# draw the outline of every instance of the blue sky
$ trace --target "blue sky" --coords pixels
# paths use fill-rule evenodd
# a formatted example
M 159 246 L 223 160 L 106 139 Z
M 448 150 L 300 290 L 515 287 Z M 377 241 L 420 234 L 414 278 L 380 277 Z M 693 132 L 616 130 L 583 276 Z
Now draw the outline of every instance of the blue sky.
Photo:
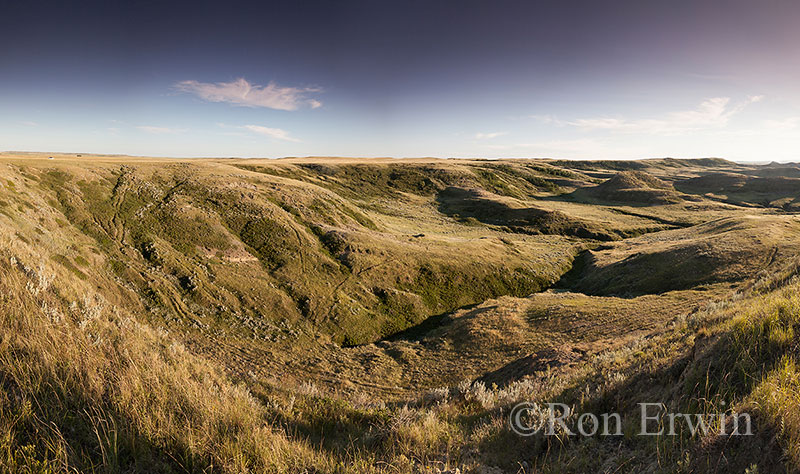
M 0 27 L 0 150 L 87 152 L 169 156 L 391 156 L 616 158 L 718 156 L 745 161 L 800 161 L 800 4 L 788 1 L 562 2 L 461 1 L 177 2 L 33 2 L 4 6 Z

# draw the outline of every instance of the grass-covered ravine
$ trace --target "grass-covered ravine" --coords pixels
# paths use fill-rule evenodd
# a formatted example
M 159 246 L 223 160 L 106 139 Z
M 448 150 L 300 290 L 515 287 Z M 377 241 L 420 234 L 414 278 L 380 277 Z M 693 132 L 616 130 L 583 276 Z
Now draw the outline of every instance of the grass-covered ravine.
M 715 177 L 736 174 L 758 184 L 766 169 L 718 160 L 647 160 L 636 162 L 570 162 L 546 160 L 167 160 L 106 157 L 3 155 L 0 159 L 0 472 L 273 472 L 277 473 L 790 472 L 800 471 L 800 275 L 800 221 L 787 204 L 788 186 L 727 192 Z M 620 413 L 622 435 L 571 436 L 563 431 L 520 436 L 509 426 L 509 415 L 519 402 L 564 404 L 572 412 L 564 421 L 572 427 L 582 414 Z M 665 412 L 690 414 L 710 420 L 706 434 L 679 428 L 674 436 L 639 436 L 640 403 L 661 403 Z M 741 412 L 752 417 L 753 436 L 720 435 Z M 547 413 L 533 410 L 527 421 L 541 422 Z
M 276 300 L 280 300 L 281 317 L 293 320 L 305 318 L 327 325 L 327 330 L 344 343 L 369 342 L 404 329 L 434 315 L 505 294 L 523 297 L 550 285 L 569 264 L 576 243 L 557 244 L 558 251 L 548 262 L 529 263 L 506 244 L 493 244 L 494 250 L 480 255 L 463 254 L 453 259 L 458 243 L 399 235 L 380 229 L 362 208 L 329 190 L 305 184 L 265 181 L 257 174 L 234 185 L 215 176 L 197 177 L 181 166 L 147 173 L 128 166 L 117 169 L 99 169 L 88 179 L 63 170 L 43 170 L 39 176 L 39 189 L 54 200 L 54 209 L 97 243 L 97 248 L 123 264 L 112 267 L 120 278 L 137 287 L 146 305 L 215 307 L 219 301 L 253 317 L 270 318 Z M 258 263 L 248 270 L 263 280 L 259 292 L 269 293 L 268 303 L 259 305 L 250 288 L 240 288 L 232 264 L 244 261 Z M 165 287 L 163 280 L 153 281 L 146 273 L 155 271 L 176 284 Z M 362 180 L 375 178 L 368 167 Z

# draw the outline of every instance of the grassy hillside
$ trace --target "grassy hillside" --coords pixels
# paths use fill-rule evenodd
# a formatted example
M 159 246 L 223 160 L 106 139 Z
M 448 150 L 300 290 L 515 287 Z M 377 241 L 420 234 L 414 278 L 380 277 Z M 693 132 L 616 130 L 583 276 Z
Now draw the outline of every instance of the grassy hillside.
M 800 223 L 788 205 L 719 197 L 716 175 L 745 176 L 744 182 L 776 177 L 773 167 L 743 166 L 721 160 L 646 160 L 638 162 L 560 162 L 544 160 L 175 160 L 4 154 L 0 160 L 0 470 L 11 472 L 613 472 L 778 472 L 800 470 L 797 357 Z M 508 427 L 509 410 L 519 401 L 567 403 L 576 413 L 617 411 L 627 416 L 621 437 L 517 436 Z M 756 436 L 745 440 L 716 436 L 635 437 L 636 403 L 656 401 L 683 413 L 747 412 L 754 415 Z M 788 185 L 773 191 L 796 198 L 800 191 Z
M 599 201 L 603 201 L 644 205 L 680 203 L 685 197 L 676 192 L 672 185 L 661 180 L 643 171 L 632 170 L 619 172 L 609 179 L 592 188 L 582 189 L 577 192 Z
M 319 185 L 262 172 L 245 172 L 238 166 L 222 166 L 216 163 L 85 167 L 47 162 L 47 166 L 23 166 L 8 178 L 6 219 L 16 221 L 32 218 L 23 208 L 36 198 L 36 212 L 53 220 L 38 222 L 39 228 L 56 233 L 64 226 L 90 240 L 83 249 L 68 249 L 54 257 L 77 275 L 83 271 L 75 259 L 95 259 L 105 277 L 115 279 L 141 309 L 200 327 L 241 330 L 262 338 L 275 337 L 273 326 L 312 324 L 338 341 L 353 344 L 367 342 L 397 332 L 430 316 L 505 294 L 524 296 L 550 285 L 567 268 L 580 243 L 552 239 L 508 236 L 501 242 L 497 232 L 485 232 L 437 213 L 431 206 L 430 190 L 418 182 L 378 186 L 381 196 L 401 191 L 418 193 L 383 204 L 378 197 L 366 203 L 350 199 L 345 184 L 334 186 L 342 195 Z M 425 223 L 400 215 L 387 206 L 396 206 L 407 216 L 433 214 L 434 220 Z M 352 180 L 373 178 L 370 169 Z M 530 254 L 538 255 L 534 261 L 521 256 Z

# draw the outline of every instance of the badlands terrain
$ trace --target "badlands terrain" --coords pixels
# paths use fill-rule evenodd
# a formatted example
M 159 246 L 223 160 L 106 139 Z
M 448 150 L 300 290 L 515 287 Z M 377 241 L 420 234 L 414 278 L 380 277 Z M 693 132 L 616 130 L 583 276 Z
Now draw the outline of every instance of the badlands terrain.
M 720 159 L 615 161 L 294 158 L 282 159 L 178 159 L 8 152 L 0 155 L 0 466 L 2 472 L 385 472 L 390 473 L 617 472 L 792 472 L 800 469 L 800 278 L 800 166 L 792 164 L 745 165 Z M 626 420 L 622 436 L 517 435 L 508 424 L 510 409 L 521 401 L 566 403 L 574 414 L 620 412 Z M 706 414 L 744 412 L 752 414 L 754 436 L 740 438 L 710 433 L 646 437 L 636 435 L 640 402 L 658 402 L 673 412 Z

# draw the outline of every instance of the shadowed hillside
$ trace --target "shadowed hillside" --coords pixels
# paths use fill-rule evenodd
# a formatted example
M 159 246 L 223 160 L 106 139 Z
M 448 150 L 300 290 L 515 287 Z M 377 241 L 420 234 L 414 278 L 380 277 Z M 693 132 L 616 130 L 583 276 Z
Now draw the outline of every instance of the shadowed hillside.
M 676 183 L 681 189 L 698 194 L 702 193 L 714 198 L 740 204 L 748 204 L 769 207 L 783 208 L 787 210 L 796 210 L 798 197 L 800 199 L 800 179 L 796 175 L 796 169 L 779 169 L 778 173 L 786 172 L 786 175 L 778 176 L 774 168 L 755 171 L 756 176 L 736 173 L 715 173 L 687 179 Z
M 672 185 L 641 171 L 624 171 L 614 175 L 613 177 L 593 188 L 586 189 L 584 194 L 600 201 L 620 202 L 635 205 L 648 205 L 678 203 L 684 200 L 674 189 Z
M 740 282 L 772 270 L 778 265 L 799 255 L 797 244 L 800 239 L 800 221 L 794 216 L 755 216 L 746 218 L 723 219 L 685 229 L 668 231 L 632 239 L 620 245 L 592 252 L 586 258 L 581 279 L 573 287 L 590 294 L 618 294 L 633 295 L 685 289 L 721 283 Z
M 568 236 L 599 240 L 617 240 L 620 236 L 612 229 L 604 229 L 602 225 L 569 216 L 561 211 L 550 211 L 534 207 L 527 207 L 512 198 L 500 196 L 480 190 L 448 187 L 436 195 L 440 211 L 444 214 L 464 219 L 467 223 L 472 219 L 485 224 L 489 224 L 518 233 L 548 234 Z

